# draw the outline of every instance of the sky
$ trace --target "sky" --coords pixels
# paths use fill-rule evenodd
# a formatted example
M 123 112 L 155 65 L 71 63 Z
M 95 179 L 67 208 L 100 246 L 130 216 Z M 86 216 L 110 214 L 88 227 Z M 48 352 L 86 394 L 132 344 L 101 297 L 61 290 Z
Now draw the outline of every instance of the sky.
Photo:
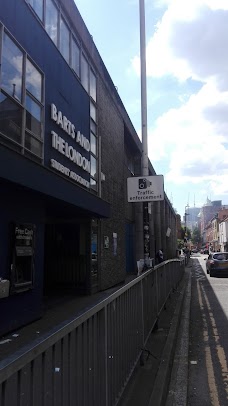
M 148 155 L 157 174 L 163 174 L 165 191 L 174 208 L 183 217 L 186 205 L 200 207 L 206 202 L 207 197 L 212 200 L 222 200 L 222 204 L 228 204 L 228 22 L 228 0 L 145 0 L 146 28 L 147 97 Z M 139 0 L 75 0 L 76 4 L 124 104 L 127 112 L 140 138 L 141 136 L 141 101 L 140 76 Z

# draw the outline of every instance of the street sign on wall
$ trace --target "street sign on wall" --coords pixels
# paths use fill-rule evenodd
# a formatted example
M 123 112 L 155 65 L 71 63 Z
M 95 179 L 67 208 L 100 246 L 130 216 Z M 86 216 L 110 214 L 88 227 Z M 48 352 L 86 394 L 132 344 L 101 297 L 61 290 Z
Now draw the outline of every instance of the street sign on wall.
M 127 179 L 127 184 L 128 202 L 145 202 L 160 201 L 164 200 L 164 179 L 163 175 L 154 175 L 156 176 L 151 176 L 131 177 Z

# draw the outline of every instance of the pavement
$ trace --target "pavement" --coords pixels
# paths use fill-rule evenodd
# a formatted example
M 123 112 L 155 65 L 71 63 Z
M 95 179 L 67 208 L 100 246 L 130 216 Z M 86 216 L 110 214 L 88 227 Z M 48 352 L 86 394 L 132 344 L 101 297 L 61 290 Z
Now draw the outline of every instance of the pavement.
M 176 291 L 171 294 L 164 309 L 160 315 L 158 322 L 158 328 L 152 332 L 148 340 L 144 357 L 144 362 L 139 363 L 136 368 L 131 380 L 126 389 L 118 406 L 183 406 L 187 405 L 188 371 L 189 322 L 190 318 L 191 290 L 191 272 L 192 262 L 190 258 L 188 265 L 186 265 L 184 276 Z

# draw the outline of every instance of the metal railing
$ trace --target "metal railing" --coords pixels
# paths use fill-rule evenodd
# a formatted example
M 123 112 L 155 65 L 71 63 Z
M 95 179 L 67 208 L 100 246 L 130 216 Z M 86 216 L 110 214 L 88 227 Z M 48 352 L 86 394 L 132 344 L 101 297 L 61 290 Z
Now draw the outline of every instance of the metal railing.
M 21 353 L 16 354 L 0 362 L 0 406 L 112 406 L 117 405 L 123 391 L 140 357 L 142 351 L 164 305 L 172 290 L 176 288 L 184 273 L 184 260 L 174 259 L 165 262 L 148 271 L 121 288 L 103 301 L 37 343 L 30 346 Z

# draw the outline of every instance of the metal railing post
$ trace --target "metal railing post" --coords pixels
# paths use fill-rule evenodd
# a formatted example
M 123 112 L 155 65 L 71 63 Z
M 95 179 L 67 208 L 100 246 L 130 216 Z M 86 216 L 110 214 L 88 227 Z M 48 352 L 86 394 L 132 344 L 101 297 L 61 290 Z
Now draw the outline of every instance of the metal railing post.
M 108 406 L 109 401 L 108 400 L 108 325 L 107 308 L 108 306 L 106 305 L 104 309 L 104 330 L 105 338 L 104 336 L 105 342 L 105 350 L 104 348 L 105 354 L 105 401 L 106 406 Z
M 141 287 L 141 306 L 142 322 L 142 342 L 144 348 L 145 340 L 145 334 L 144 317 L 144 298 L 143 285 L 143 281 L 142 279 L 140 283 Z

